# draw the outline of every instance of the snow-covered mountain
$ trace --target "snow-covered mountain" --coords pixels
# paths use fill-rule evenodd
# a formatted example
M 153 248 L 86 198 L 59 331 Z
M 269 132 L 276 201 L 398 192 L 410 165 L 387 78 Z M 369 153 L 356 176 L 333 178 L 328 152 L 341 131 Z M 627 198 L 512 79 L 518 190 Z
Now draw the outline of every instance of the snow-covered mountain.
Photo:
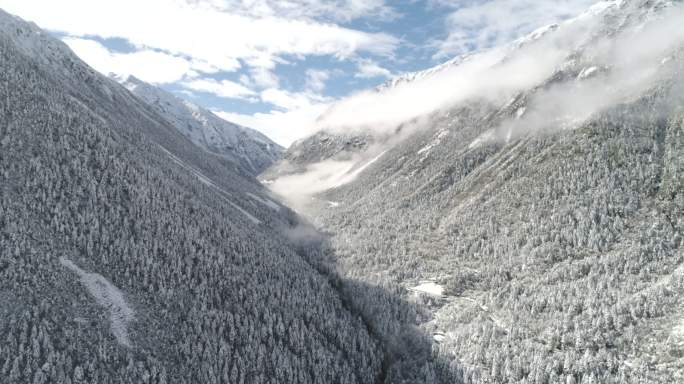
M 461 65 L 473 57 L 475 53 L 466 53 L 435 66 L 424 70 L 405 73 L 394 77 L 377 87 L 377 91 L 382 92 L 404 84 L 410 83 L 433 76 L 451 68 Z M 509 45 L 503 49 L 513 52 L 546 36 L 547 34 L 557 30 L 561 26 L 557 23 L 541 27 L 509 44 Z M 578 20 L 585 18 L 600 16 L 602 14 L 607 13 L 622 6 L 625 0 L 606 0 L 604 1 L 599 1 L 585 12 L 565 22 L 564 24 L 570 24 Z M 661 1 L 662 6 L 671 3 L 668 1 Z
M 118 80 L 130 91 L 151 105 L 160 114 L 168 119 L 176 129 L 198 146 L 208 151 L 234 161 L 253 175 L 257 175 L 277 161 L 282 157 L 284 149 L 256 130 L 240 126 L 220 118 L 211 112 L 186 100 L 177 97 L 166 91 L 131 76 Z
M 577 125 L 593 113 L 644 91 L 659 78 L 659 73 L 672 72 L 672 64 L 666 65 L 678 51 L 674 48 L 682 41 L 679 29 L 673 30 L 671 36 L 667 36 L 669 31 L 655 30 L 659 20 L 665 18 L 670 25 L 680 12 L 679 2 L 664 0 L 638 1 L 610 0 L 597 3 L 585 12 L 562 23 L 542 27 L 508 45 L 461 56 L 432 68 L 399 76 L 376 88 L 351 97 L 336 104 L 318 118 L 319 133 L 294 143 L 284 156 L 285 162 L 277 166 L 285 173 L 290 172 L 286 166 L 303 154 L 318 161 L 350 157 L 342 150 L 331 152 L 331 148 L 343 149 L 347 143 L 364 143 L 349 147 L 354 154 L 360 147 L 376 153 L 379 146 L 397 145 L 417 129 L 430 124 L 430 120 L 457 106 L 478 104 L 485 107 L 498 109 L 497 114 L 516 118 L 543 119 L 541 109 L 559 109 L 552 118 L 565 127 Z M 652 29 L 641 35 L 666 35 L 652 37 L 662 42 L 647 49 L 634 49 L 638 54 L 630 55 L 630 36 L 640 34 L 645 27 Z M 513 134 L 512 127 L 498 127 L 474 141 L 473 146 L 481 141 L 509 137 Z M 567 104 L 567 109 L 544 104 L 545 99 L 566 98 L 568 102 L 559 99 L 556 103 Z M 586 105 L 576 105 L 572 97 L 583 99 L 597 98 Z M 537 130 L 539 121 L 531 122 L 526 130 Z M 649 45 L 642 36 L 637 42 L 645 46 Z M 264 176 L 275 178 L 274 169 Z
M 321 118 L 321 132 L 290 147 L 284 161 L 265 173 L 270 186 L 330 235 L 339 268 L 346 277 L 394 288 L 422 309 L 417 321 L 424 334 L 433 335 L 433 354 L 462 372 L 466 383 L 671 383 L 684 381 L 684 287 L 684 23 L 684 6 L 681 1 L 633 0 L 603 2 L 576 18 L 535 32 L 509 46 L 475 54 L 422 73 L 408 75 L 379 90 L 375 89 L 340 103 Z
M 326 269 L 317 262 L 326 251 L 313 232 L 288 209 L 275 201 L 253 176 L 235 166 L 234 162 L 201 149 L 182 134 L 159 108 L 151 106 L 110 78 L 104 77 L 81 61 L 63 43 L 31 24 L 0 11 L 0 341 L 0 382 L 4 384 L 45 383 L 111 383 L 366 383 L 383 381 L 392 363 L 387 348 L 388 343 L 348 299 L 364 291 L 395 298 L 394 294 L 343 284 L 331 268 Z M 235 136 L 239 143 L 262 137 L 241 129 Z M 174 108 L 180 123 L 184 112 Z M 397 299 L 395 308 L 408 308 Z
M 458 56 L 448 61 L 431 68 L 419 71 L 405 73 L 393 77 L 376 88 L 378 92 L 382 92 L 394 88 L 403 84 L 410 83 L 431 76 L 444 70 L 461 64 L 469 59 L 473 54 L 463 54 L 465 55 Z
M 188 114 L 184 103 L 167 95 L 139 96 L 87 66 L 63 44 L 35 26 L 0 12 L 0 383 L 371 383 L 396 384 L 475 383 L 678 383 L 684 381 L 684 49 L 684 9 L 681 1 L 624 0 L 601 3 L 577 18 L 538 31 L 507 47 L 477 53 L 344 101 L 321 117 L 322 131 L 297 143 L 261 177 L 271 189 L 318 226 L 319 232 L 283 204 L 234 159 L 217 154 L 203 130 L 204 114 Z

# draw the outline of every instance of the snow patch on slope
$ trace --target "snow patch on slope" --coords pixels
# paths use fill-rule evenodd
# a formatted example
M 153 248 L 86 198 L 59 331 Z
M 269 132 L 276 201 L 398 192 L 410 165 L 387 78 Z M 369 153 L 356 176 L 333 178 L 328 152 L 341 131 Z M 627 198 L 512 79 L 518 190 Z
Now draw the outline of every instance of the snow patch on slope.
M 125 300 L 123 293 L 100 274 L 87 272 L 83 270 L 70 260 L 64 257 L 60 257 L 60 263 L 65 267 L 78 275 L 81 282 L 99 305 L 109 310 L 111 327 L 111 331 L 119 343 L 127 347 L 132 347 L 128 334 L 127 327 L 130 322 L 134 320 L 134 311 L 128 305 Z
M 470 143 L 468 147 L 469 149 L 473 149 L 489 143 L 494 141 L 496 138 L 496 133 L 494 130 L 490 130 L 486 132 L 485 132 L 478 137 Z
M 296 210 L 301 209 L 309 204 L 312 196 L 322 192 L 343 186 L 353 181 L 363 172 L 386 153 L 386 149 L 368 160 L 369 154 L 355 155 L 349 160 L 342 161 L 338 160 L 328 160 L 308 165 L 303 172 L 281 176 L 274 180 L 267 180 L 261 181 L 275 194 L 283 198 Z
M 417 153 L 418 154 L 422 155 L 418 162 L 424 162 L 429 156 L 433 148 L 439 146 L 444 138 L 448 136 L 449 132 L 448 128 L 443 128 L 438 132 L 433 140 L 424 147 L 420 149 Z M 450 128 L 453 123 L 450 123 L 449 126 Z
M 582 70 L 578 77 L 579 80 L 588 78 L 597 72 L 598 68 L 599 67 L 593 66 L 592 66 Z
M 423 281 L 419 285 L 409 289 L 411 291 L 441 297 L 444 293 L 444 287 L 438 284 L 433 281 Z
M 366 169 L 375 162 L 387 152 L 385 150 L 378 155 L 366 163 L 354 170 L 351 169 L 343 175 L 336 184 L 333 185 L 332 188 L 336 188 L 348 183 L 352 181 Z
M 684 319 L 681 319 L 672 329 L 672 335 L 679 343 L 684 344 Z M 682 264 L 674 270 L 674 271 L 668 282 L 672 282 L 673 278 L 681 279 L 684 275 L 684 264 Z

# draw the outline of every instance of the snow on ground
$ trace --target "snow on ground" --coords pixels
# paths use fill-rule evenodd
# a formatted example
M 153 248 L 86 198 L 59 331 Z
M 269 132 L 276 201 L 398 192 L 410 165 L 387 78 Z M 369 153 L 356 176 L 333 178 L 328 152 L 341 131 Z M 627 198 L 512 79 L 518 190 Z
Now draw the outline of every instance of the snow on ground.
M 590 15 L 597 15 L 602 13 L 610 8 L 619 7 L 626 1 L 624 0 L 605 0 L 592 5 L 589 10 L 584 13 Z
M 332 186 L 332 188 L 336 188 L 341 186 L 347 184 L 355 179 L 359 175 L 367 168 L 374 163 L 388 151 L 384 151 L 363 165 L 356 169 L 352 171 L 351 170 L 342 175 L 337 183 Z
M 516 114 L 516 118 L 519 119 L 524 115 L 526 111 L 526 107 L 521 107 L 517 110 Z
M 180 166 L 188 171 L 194 175 L 203 183 L 219 192 L 224 199 L 228 203 L 240 212 L 252 222 L 257 225 L 262 223 L 261 221 L 230 200 L 229 198 L 231 195 L 215 184 L 212 180 L 205 176 L 200 172 L 185 163 L 166 149 L 160 145 L 158 145 L 160 149 L 164 152 L 175 162 Z
M 378 155 L 365 164 L 359 168 L 353 173 L 353 177 L 355 177 L 365 170 L 367 168 L 374 163 L 388 151 L 383 151 Z
M 202 174 L 202 173 L 191 167 L 178 158 L 165 148 L 160 145 L 158 146 L 176 163 L 183 168 L 187 170 L 197 177 L 201 182 L 208 186 L 212 187 L 216 189 L 220 189 L 212 180 Z
M 482 146 L 482 145 L 487 143 L 492 142 L 496 139 L 496 135 L 494 130 L 489 130 L 481 135 L 470 143 L 468 147 L 469 149 L 473 149 Z
M 672 329 L 672 335 L 680 342 L 684 343 L 684 319 L 681 319 Z M 672 274 L 669 278 L 664 280 L 663 283 L 668 284 L 672 282 L 673 278 L 680 279 L 684 274 L 684 263 L 675 269 Z
M 579 80 L 588 78 L 598 71 L 598 67 L 594 66 L 583 69 L 581 72 L 578 76 L 578 78 Z
M 331 208 L 335 208 L 339 206 L 340 206 L 340 202 L 332 201 L 327 201 L 328 206 Z
M 673 327 L 672 334 L 678 338 L 680 339 L 684 339 L 684 320 L 681 320 L 678 324 Z
M 237 210 L 240 212 L 252 222 L 256 225 L 260 224 L 262 222 L 261 221 L 240 207 L 231 201 L 227 199 L 226 200 L 227 202 Z
M 433 140 L 424 147 L 417 152 L 417 154 L 422 154 L 422 157 L 417 161 L 422 162 L 426 160 L 434 147 L 438 146 L 441 142 L 443 138 L 449 135 L 449 131 L 448 128 L 442 128 L 437 134 Z M 452 126 L 453 122 L 449 124 L 449 128 Z
M 247 192 L 246 194 L 251 198 L 261 203 L 271 209 L 275 211 L 280 211 L 280 206 L 272 200 L 255 195 L 251 193 Z
M 446 338 L 446 336 L 444 333 L 440 332 L 435 332 L 433 335 L 433 340 L 438 343 L 439 343 L 443 342 Z
M 127 330 L 128 323 L 134 320 L 134 311 L 130 308 L 126 302 L 122 292 L 105 278 L 99 274 L 86 272 L 80 268 L 70 260 L 60 256 L 60 263 L 65 267 L 78 275 L 81 282 L 99 305 L 109 310 L 112 333 L 120 344 L 130 348 L 131 344 Z
M 408 289 L 411 291 L 416 292 L 423 293 L 435 296 L 443 296 L 444 288 L 440 285 L 432 281 L 423 281 L 418 286 Z
M 533 31 L 527 35 L 520 38 L 514 41 L 513 45 L 517 47 L 521 47 L 522 46 L 538 40 L 543 37 L 559 28 L 559 24 L 551 24 L 539 28 Z

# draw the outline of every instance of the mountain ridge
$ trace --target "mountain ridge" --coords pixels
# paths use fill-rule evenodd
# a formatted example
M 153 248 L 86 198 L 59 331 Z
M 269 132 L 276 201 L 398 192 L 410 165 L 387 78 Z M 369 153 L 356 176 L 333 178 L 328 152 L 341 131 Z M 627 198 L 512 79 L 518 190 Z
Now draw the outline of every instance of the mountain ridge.
M 255 130 L 226 121 L 209 111 L 186 100 L 180 98 L 160 88 L 146 83 L 132 76 L 128 77 L 117 79 L 123 86 L 155 108 L 159 113 L 166 117 L 183 135 L 187 137 L 197 145 L 212 153 L 228 158 L 252 174 L 257 175 L 282 157 L 284 149 L 264 135 Z

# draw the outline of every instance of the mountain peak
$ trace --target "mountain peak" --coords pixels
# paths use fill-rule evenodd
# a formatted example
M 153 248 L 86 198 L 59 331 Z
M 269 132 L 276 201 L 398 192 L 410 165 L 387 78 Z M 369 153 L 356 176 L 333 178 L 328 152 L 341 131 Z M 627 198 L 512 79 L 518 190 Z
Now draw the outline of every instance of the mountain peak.
M 284 149 L 264 135 L 255 130 L 229 122 L 217 116 L 212 112 L 197 105 L 141 80 L 129 74 L 126 78 L 115 77 L 123 86 L 150 105 L 169 121 L 179 132 L 203 149 L 232 161 L 251 174 L 257 175 L 280 159 Z

